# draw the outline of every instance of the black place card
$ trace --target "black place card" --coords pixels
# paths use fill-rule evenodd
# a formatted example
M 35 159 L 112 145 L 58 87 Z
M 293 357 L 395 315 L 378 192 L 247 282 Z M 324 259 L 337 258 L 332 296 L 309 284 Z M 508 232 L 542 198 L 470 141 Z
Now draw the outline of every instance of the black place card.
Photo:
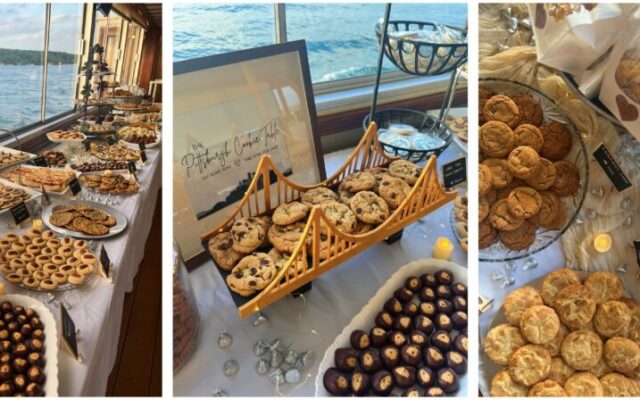
M 44 187 L 45 186 L 41 186 L 41 198 L 44 203 L 44 204 L 48 204 L 50 201 L 49 195 Z
M 10 211 L 13 217 L 15 224 L 18 225 L 24 221 L 30 218 L 31 216 L 24 202 L 22 202 L 10 208 Z
M 144 164 L 147 160 L 146 152 L 143 150 L 141 151 L 140 152 L 140 159 L 141 159 Z
M 467 180 L 466 163 L 466 159 L 467 158 L 463 157 L 448 163 L 442 165 L 442 170 L 445 189 L 449 189 Z
M 640 240 L 634 240 L 633 242 L 636 253 L 638 268 L 640 268 Z
M 111 145 L 109 146 L 116 144 L 116 138 L 110 135 L 106 137 L 106 142 L 107 140 L 108 145 Z
M 603 142 L 593 153 L 595 158 L 603 170 L 607 175 L 617 190 L 617 191 L 621 192 L 632 186 L 631 182 L 624 173 L 619 165 Z
M 128 164 L 128 170 L 133 174 L 135 174 L 137 172 L 137 168 L 135 162 L 136 161 L 129 161 Z
M 146 144 L 144 142 L 140 142 L 138 143 L 139 149 L 140 151 L 144 151 L 146 148 Z
M 73 195 L 74 196 L 78 194 L 81 190 L 82 189 L 79 181 L 75 176 L 69 183 L 69 187 Z
M 85 151 L 89 151 L 91 147 L 91 143 L 88 139 L 84 141 L 83 144 Z
M 46 159 L 42 156 L 38 156 L 32 160 L 32 164 L 36 166 L 43 167 L 47 167 L 48 165 Z
M 104 276 L 108 278 L 109 276 L 109 272 L 111 264 L 111 262 L 107 252 L 103 244 L 101 248 L 100 258 L 102 270 L 104 274 Z
M 77 332 L 75 324 L 67 310 L 62 303 L 60 304 L 62 327 L 62 338 L 67 345 L 68 349 L 77 360 L 79 356 L 77 338 Z

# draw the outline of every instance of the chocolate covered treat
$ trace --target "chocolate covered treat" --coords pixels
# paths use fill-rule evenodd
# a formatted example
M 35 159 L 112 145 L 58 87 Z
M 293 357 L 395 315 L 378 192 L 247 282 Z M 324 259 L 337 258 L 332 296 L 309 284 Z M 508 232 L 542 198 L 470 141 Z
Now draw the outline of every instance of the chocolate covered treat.
M 367 373 L 370 374 L 374 373 L 382 369 L 382 362 L 379 355 L 377 350 L 373 349 L 368 349 L 359 354 L 359 365 L 362 370 Z
M 370 339 L 368 333 L 362 330 L 356 330 L 352 332 L 350 338 L 350 342 L 352 347 L 358 350 L 362 350 L 367 349 L 370 345 Z
M 371 380 L 370 376 L 360 371 L 355 371 L 351 376 L 350 380 L 351 390 L 355 396 L 366 396 L 370 389 L 371 384 Z
M 347 375 L 341 372 L 335 368 L 329 368 L 325 373 L 323 377 L 323 384 L 326 390 L 331 394 L 335 396 L 344 396 L 348 394 L 350 390 L 350 383 Z
M 394 380 L 392 374 L 385 370 L 381 370 L 374 374 L 372 378 L 372 389 L 375 394 L 379 396 L 385 396 L 389 395 L 392 391 L 394 387 Z
M 343 372 L 350 372 L 354 370 L 357 365 L 358 360 L 357 355 L 355 349 L 348 347 L 350 348 L 339 348 L 335 350 L 334 357 L 334 361 L 337 369 Z

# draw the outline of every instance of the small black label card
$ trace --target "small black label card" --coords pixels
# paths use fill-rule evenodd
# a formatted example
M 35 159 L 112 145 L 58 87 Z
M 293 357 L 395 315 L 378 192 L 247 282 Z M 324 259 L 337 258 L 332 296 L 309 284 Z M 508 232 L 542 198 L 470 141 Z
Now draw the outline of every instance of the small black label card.
M 67 345 L 74 358 L 78 359 L 79 357 L 77 338 L 77 332 L 75 324 L 67 310 L 62 303 L 60 304 L 62 327 L 62 338 Z
M 104 275 L 107 279 L 109 277 L 109 273 L 111 261 L 110 260 L 104 245 L 102 245 L 101 250 L 100 259 L 102 266 L 102 270 L 104 274 Z
M 110 146 L 115 144 L 116 142 L 116 141 L 115 137 L 114 137 L 110 135 L 106 137 L 107 142 Z
M 626 176 L 604 143 L 603 143 L 592 153 L 601 167 L 616 188 L 618 192 L 622 192 L 632 186 L 631 182 Z
M 445 188 L 449 189 L 467 180 L 466 169 L 466 157 L 461 158 L 445 164 L 443 164 L 442 168 L 444 184 Z
M 74 196 L 78 194 L 81 190 L 81 186 L 79 181 L 76 176 L 69 182 L 69 187 L 73 195 Z
M 91 141 L 88 139 L 86 139 L 83 143 L 83 144 L 85 151 L 89 151 L 91 147 Z
M 640 240 L 634 240 L 633 242 L 636 253 L 638 268 L 640 268 Z
M 33 165 L 41 167 L 47 167 L 48 165 L 46 159 L 42 156 L 38 156 L 32 160 Z
M 144 151 L 146 148 L 146 144 L 143 142 L 139 142 L 138 145 L 139 145 L 139 149 L 140 151 Z
M 147 160 L 146 152 L 143 150 L 141 151 L 140 152 L 140 158 L 143 163 L 145 163 Z
M 22 202 L 17 205 L 10 208 L 10 211 L 12 215 L 16 225 L 18 225 L 31 217 L 29 212 L 24 202 Z
M 137 170 L 136 166 L 135 161 L 129 161 L 128 164 L 128 170 L 133 174 L 135 174 Z

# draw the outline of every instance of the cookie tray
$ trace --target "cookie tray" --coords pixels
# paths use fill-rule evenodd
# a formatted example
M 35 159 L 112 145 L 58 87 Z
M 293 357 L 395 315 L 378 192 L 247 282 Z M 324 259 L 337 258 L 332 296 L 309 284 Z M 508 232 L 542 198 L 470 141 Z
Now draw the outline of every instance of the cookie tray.
M 0 178 L 0 184 L 2 184 L 9 187 L 14 188 L 20 189 L 30 196 L 27 200 L 23 201 L 26 203 L 30 202 L 36 199 L 41 196 L 40 192 L 28 187 L 22 186 L 5 179 Z M 10 208 L 6 208 L 1 210 L 0 211 L 0 216 L 10 212 Z
M 405 227 L 456 198 L 456 191 L 445 191 L 438 179 L 436 156 L 431 156 L 404 202 L 395 210 L 385 222 L 368 232 L 358 235 L 347 234 L 337 230 L 317 205 L 312 208 L 301 238 L 290 257 L 276 277 L 265 289 L 250 297 L 242 297 L 229 290 L 242 318 L 246 317 L 262 309 L 311 282 L 317 277 L 364 250 L 392 236 Z M 256 172 L 243 198 L 228 218 L 216 228 L 200 236 L 202 244 L 208 254 L 207 241 L 217 234 L 229 230 L 235 221 L 241 218 L 267 215 L 280 204 L 290 202 L 300 198 L 304 192 L 316 187 L 337 187 L 346 176 L 354 172 L 370 168 L 386 166 L 395 159 L 385 154 L 378 140 L 376 123 L 372 122 L 357 146 L 342 166 L 333 176 L 318 184 L 307 186 L 297 184 L 287 179 L 277 168 L 268 155 L 263 155 L 258 164 Z M 329 244 L 326 259 L 320 259 L 321 234 L 321 225 L 328 228 L 325 235 Z M 229 273 L 216 265 L 219 271 L 225 279 Z M 289 269 L 294 265 L 304 265 L 304 268 Z M 311 243 L 309 250 L 306 243 Z M 271 177 L 276 176 L 275 183 Z
M 432 259 L 424 259 L 411 262 L 401 267 L 391 276 L 362 309 L 358 312 L 327 349 L 319 366 L 315 381 L 315 397 L 327 397 L 332 395 L 324 389 L 323 380 L 324 372 L 334 365 L 334 354 L 336 349 L 349 346 L 351 333 L 357 329 L 362 329 L 368 332 L 373 326 L 376 315 L 383 308 L 385 301 L 392 297 L 395 290 L 403 285 L 406 279 L 412 276 L 418 276 L 425 273 L 433 273 L 441 269 L 449 269 L 454 274 L 456 282 L 461 282 L 466 285 L 468 281 L 468 270 L 460 265 L 447 261 Z M 468 383 L 466 373 L 460 377 L 460 390 L 454 396 L 466 396 Z

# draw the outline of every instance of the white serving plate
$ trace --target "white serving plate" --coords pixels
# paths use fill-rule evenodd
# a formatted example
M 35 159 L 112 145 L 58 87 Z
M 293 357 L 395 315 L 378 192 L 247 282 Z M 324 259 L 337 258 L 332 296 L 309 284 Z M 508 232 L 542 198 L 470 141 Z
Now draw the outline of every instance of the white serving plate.
M 493 376 L 505 367 L 496 364 L 487 357 L 482 349 L 484 343 L 485 335 L 481 335 L 479 353 L 480 351 L 479 386 L 480 390 L 484 397 L 488 397 Z M 503 305 L 501 305 L 491 322 L 489 329 L 487 331 L 500 324 L 507 324 L 509 323 L 504 315 L 503 309 Z M 637 301 L 638 296 L 633 293 L 637 293 L 638 287 L 637 282 L 634 288 L 630 288 L 627 281 L 626 283 L 624 279 L 621 280 L 625 289 L 625 294 Z M 539 291 L 546 275 L 528 282 L 521 287 L 530 286 Z M 582 281 L 590 274 L 582 272 L 578 272 Z
M 111 207 L 101 203 L 76 200 L 50 204 L 43 209 L 42 214 L 42 221 L 49 229 L 59 234 L 76 238 L 88 240 L 103 239 L 111 237 L 119 234 L 125 230 L 127 226 L 127 220 L 124 214 L 117 210 Z M 49 219 L 53 213 L 53 208 L 62 205 L 70 205 L 68 206 L 84 205 L 101 210 L 110 215 L 116 220 L 116 225 L 109 228 L 109 233 L 105 235 L 94 236 L 56 226 L 50 223 Z
M 34 169 L 43 168 L 50 168 L 55 171 L 55 170 L 59 171 L 63 169 L 66 170 L 73 172 L 77 179 L 80 175 L 81 174 L 79 172 L 67 167 L 63 168 L 55 167 L 40 167 L 29 165 L 22 165 L 21 167 Z M 64 195 L 69 192 L 70 188 L 67 184 L 64 191 L 60 192 L 58 192 L 47 190 L 47 194 L 52 195 L 50 194 L 57 195 Z M 28 188 L 30 187 L 19 185 L 20 188 Z M 30 189 L 35 190 L 34 188 L 30 188 Z
M 47 139 L 53 143 L 62 144 L 68 144 L 72 143 L 74 144 L 81 143 L 86 139 L 86 135 L 82 132 L 78 131 L 82 136 L 82 138 L 80 139 L 55 139 L 50 136 L 50 133 L 47 133 Z
M 0 151 L 2 151 L 13 154 L 18 154 L 22 153 L 28 156 L 26 159 L 7 164 L 3 165 L 0 165 L 0 169 L 4 169 L 10 167 L 23 163 L 24 163 L 37 157 L 37 155 L 23 151 L 18 150 L 14 149 L 8 147 L 0 146 Z
M 27 308 L 31 308 L 38 313 L 39 317 L 43 324 L 46 337 L 44 342 L 45 348 L 45 364 L 44 371 L 46 378 L 45 383 L 43 387 L 45 396 L 50 397 L 58 397 L 58 333 L 55 318 L 49 309 L 41 302 L 31 297 L 18 294 L 6 294 L 0 296 L 0 301 L 10 301 L 15 305 L 19 305 Z
M 467 286 L 468 278 L 468 269 L 452 262 L 434 259 L 420 259 L 407 264 L 399 268 L 385 283 L 334 340 L 332 344 L 328 347 L 320 364 L 315 382 L 315 397 L 322 397 L 333 396 L 324 389 L 323 378 L 325 371 L 334 366 L 334 354 L 336 349 L 349 346 L 351 333 L 357 329 L 362 329 L 368 332 L 374 324 L 375 317 L 383 308 L 384 304 L 398 288 L 403 286 L 406 279 L 411 276 L 418 276 L 425 273 L 432 273 L 442 269 L 448 269 L 454 274 L 456 282 L 462 282 Z M 460 377 L 460 390 L 453 395 L 460 397 L 466 396 L 468 383 L 467 374 Z M 469 366 L 469 370 L 473 369 Z
M 30 202 L 37 198 L 41 196 L 40 192 L 33 189 L 16 184 L 8 180 L 0 178 L 0 183 L 1 183 L 9 187 L 21 189 L 31 196 L 25 201 L 25 203 Z M 10 212 L 10 208 L 5 208 L 7 209 L 0 210 L 0 215 Z
M 156 141 L 152 143 L 148 144 L 145 145 L 145 148 L 153 148 L 158 147 L 161 141 L 161 135 L 160 131 L 156 130 Z M 119 142 L 124 145 L 132 149 L 139 150 L 139 144 L 135 143 L 128 142 L 122 139 L 119 139 Z

